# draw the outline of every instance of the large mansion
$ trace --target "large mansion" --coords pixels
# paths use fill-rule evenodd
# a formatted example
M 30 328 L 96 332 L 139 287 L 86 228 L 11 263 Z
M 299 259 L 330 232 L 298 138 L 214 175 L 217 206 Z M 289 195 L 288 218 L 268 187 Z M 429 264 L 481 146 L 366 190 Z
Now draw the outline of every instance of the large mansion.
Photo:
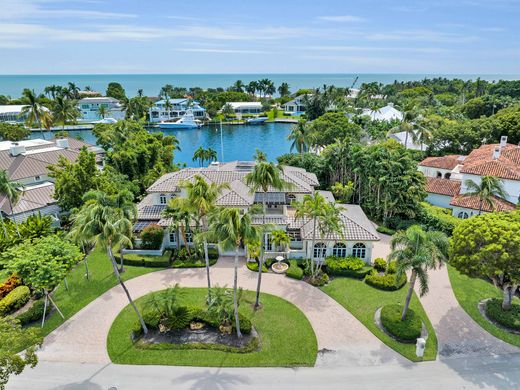
M 295 211 L 291 205 L 293 201 L 301 201 L 306 194 L 313 194 L 319 184 L 315 175 L 300 168 L 284 166 L 282 179 L 292 184 L 291 189 L 282 191 L 270 189 L 267 194 L 267 213 L 266 222 L 287 232 L 292 239 L 286 251 L 273 246 L 268 237 L 265 245 L 268 256 L 282 255 L 291 258 L 313 258 L 319 260 L 331 255 L 343 257 L 352 255 L 364 259 L 368 264 L 372 259 L 372 250 L 374 243 L 380 239 L 372 224 L 358 205 L 341 205 L 342 234 L 317 235 L 314 245 L 312 245 L 313 223 L 309 220 L 295 218 Z M 183 182 L 193 180 L 196 175 L 200 175 L 209 183 L 227 183 L 230 188 L 224 190 L 216 202 L 218 206 L 239 208 L 246 211 L 254 205 L 262 203 L 263 192 L 254 193 L 245 183 L 245 177 L 254 168 L 254 162 L 235 161 L 227 163 L 213 163 L 207 168 L 188 168 L 164 175 L 148 188 L 146 197 L 138 204 L 138 221 L 134 227 L 134 231 L 139 232 L 149 225 L 157 224 L 165 229 L 163 247 L 177 247 L 180 243 L 176 242 L 178 235 L 171 228 L 171 221 L 162 214 L 169 200 L 175 197 L 185 197 L 186 193 L 182 186 Z M 328 201 L 335 202 L 332 193 L 325 191 L 319 191 Z M 262 224 L 261 215 L 253 216 L 253 223 Z M 186 239 L 191 246 L 193 240 L 192 235 L 189 231 Z M 233 253 L 220 252 L 225 256 Z M 245 256 L 245 248 L 241 254 Z
M 479 184 L 483 176 L 494 176 L 500 179 L 507 194 L 506 199 L 494 197 L 492 209 L 488 204 L 483 204 L 483 212 L 500 211 L 509 211 L 515 209 L 520 197 L 520 146 L 507 143 L 507 137 L 502 137 L 500 144 L 492 144 L 484 145 L 472 151 L 468 156 L 456 155 L 449 155 L 441 157 L 428 157 L 419 164 L 419 170 L 427 177 L 427 190 L 428 194 L 427 201 L 434 205 L 453 209 L 453 215 L 462 218 L 467 218 L 477 214 L 481 203 L 476 196 L 463 196 L 467 191 L 465 184 L 467 179 Z

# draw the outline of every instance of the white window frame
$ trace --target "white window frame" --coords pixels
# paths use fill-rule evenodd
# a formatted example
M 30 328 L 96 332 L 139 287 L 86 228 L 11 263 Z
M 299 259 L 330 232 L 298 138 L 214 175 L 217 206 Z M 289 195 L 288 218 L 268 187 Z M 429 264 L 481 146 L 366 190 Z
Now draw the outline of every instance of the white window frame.
M 166 205 L 167 203 L 167 199 L 166 194 L 160 194 L 159 197 L 159 201 L 161 205 Z
M 352 250 L 352 256 L 355 257 L 362 259 L 365 259 L 366 257 L 366 245 L 363 243 L 355 243 Z
M 317 243 L 315 243 L 313 249 L 313 258 L 316 259 L 324 259 L 326 256 L 327 247 L 325 243 L 319 242 Z
M 332 255 L 336 257 L 343 257 L 341 258 L 347 257 L 347 248 L 346 244 L 340 242 L 335 244 L 332 250 Z

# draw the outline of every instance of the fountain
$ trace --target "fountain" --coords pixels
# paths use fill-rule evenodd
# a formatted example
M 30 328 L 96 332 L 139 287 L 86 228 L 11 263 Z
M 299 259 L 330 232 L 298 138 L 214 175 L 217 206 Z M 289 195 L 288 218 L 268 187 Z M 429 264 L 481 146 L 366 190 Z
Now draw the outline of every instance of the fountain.
M 277 256 L 276 259 L 277 262 L 272 264 L 271 268 L 274 273 L 281 274 L 285 272 L 286 272 L 289 267 L 287 263 L 281 262 L 285 259 L 284 258 L 283 256 Z

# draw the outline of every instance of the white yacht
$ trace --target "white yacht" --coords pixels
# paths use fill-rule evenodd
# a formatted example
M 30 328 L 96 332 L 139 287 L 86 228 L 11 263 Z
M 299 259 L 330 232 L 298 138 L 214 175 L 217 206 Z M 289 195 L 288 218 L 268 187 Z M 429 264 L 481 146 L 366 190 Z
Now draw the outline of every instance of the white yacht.
M 199 120 L 195 119 L 191 109 L 186 111 L 186 113 L 182 117 L 177 120 L 172 122 L 168 121 L 162 121 L 158 124 L 159 128 L 164 129 L 190 129 L 199 128 L 204 124 Z

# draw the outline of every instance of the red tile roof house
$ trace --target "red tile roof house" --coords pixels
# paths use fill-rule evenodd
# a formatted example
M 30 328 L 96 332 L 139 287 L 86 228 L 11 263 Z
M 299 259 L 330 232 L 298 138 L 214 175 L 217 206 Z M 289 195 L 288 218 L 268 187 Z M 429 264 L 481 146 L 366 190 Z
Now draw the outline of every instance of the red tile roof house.
M 5 196 L 0 195 L 0 211 L 4 217 L 21 222 L 32 214 L 51 215 L 57 223 L 60 211 L 57 200 L 53 198 L 54 188 L 53 179 L 48 176 L 48 166 L 57 163 L 60 155 L 74 162 L 83 146 L 96 153 L 98 163 L 102 162 L 103 149 L 73 138 L 59 138 L 61 139 L 45 140 L 40 139 L 26 140 L 17 142 L 5 141 L 0 141 L 0 170 L 6 171 L 10 181 L 19 183 L 20 197 L 16 204 L 11 205 Z
M 520 197 L 520 145 L 507 144 L 507 137 L 501 137 L 501 144 L 492 144 L 484 145 L 472 151 L 468 156 L 452 155 L 440 157 L 428 157 L 419 164 L 419 170 L 427 177 L 427 201 L 434 205 L 452 209 L 454 217 L 465 218 L 478 214 L 480 203 L 479 199 L 473 196 L 463 196 L 467 191 L 465 184 L 466 180 L 471 180 L 480 185 L 482 176 L 491 176 L 498 177 L 502 182 L 507 195 L 505 199 L 495 197 L 493 207 L 483 204 L 483 212 L 502 211 L 510 211 L 515 209 Z
M 293 185 L 290 190 L 281 190 L 270 189 L 267 194 L 267 211 L 266 222 L 287 232 L 292 239 L 288 248 L 275 248 L 271 242 L 266 242 L 266 252 L 269 257 L 283 256 L 287 258 L 313 258 L 318 262 L 331 255 L 342 257 L 353 255 L 371 264 L 373 244 L 381 238 L 367 217 L 359 205 L 341 205 L 341 220 L 342 234 L 318 235 L 314 245 L 311 245 L 313 228 L 312 221 L 308 220 L 296 219 L 291 204 L 293 200 L 302 200 L 304 195 L 314 193 L 319 184 L 315 175 L 300 168 L 285 166 L 283 170 L 283 179 Z M 245 211 L 255 204 L 262 203 L 263 192 L 253 193 L 245 182 L 245 177 L 253 168 L 254 162 L 235 161 L 226 163 L 213 163 L 207 168 L 187 168 L 176 172 L 165 174 L 147 189 L 147 196 L 138 204 L 138 221 L 134 226 L 134 230 L 137 234 L 152 223 L 164 227 L 164 238 L 162 247 L 158 250 L 147 254 L 160 255 L 165 248 L 176 248 L 178 244 L 184 245 L 181 239 L 171 227 L 171 221 L 163 216 L 162 212 L 171 198 L 186 196 L 185 191 L 181 186 L 181 182 L 194 180 L 195 175 L 200 175 L 209 183 L 227 183 L 231 187 L 223 191 L 216 202 L 218 206 L 239 208 Z M 325 191 L 319 191 L 327 201 L 334 202 L 332 193 Z M 261 216 L 253 216 L 253 224 L 262 224 Z M 129 253 L 145 253 L 144 249 L 124 250 Z M 192 236 L 187 234 L 188 245 L 192 245 Z M 234 255 L 234 252 L 227 253 L 220 251 L 220 255 Z M 247 255 L 244 247 L 240 255 Z M 182 242 L 177 242 L 178 237 Z

